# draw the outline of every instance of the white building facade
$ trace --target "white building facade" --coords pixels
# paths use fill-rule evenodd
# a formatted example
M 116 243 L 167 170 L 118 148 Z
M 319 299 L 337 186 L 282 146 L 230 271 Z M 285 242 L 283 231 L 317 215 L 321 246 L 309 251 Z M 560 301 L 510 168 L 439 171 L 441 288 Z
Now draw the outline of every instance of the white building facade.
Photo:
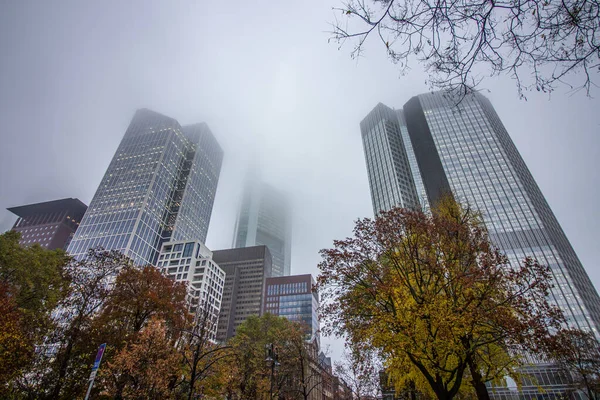
M 212 253 L 201 241 L 174 241 L 163 244 L 158 258 L 157 267 L 170 278 L 178 282 L 186 282 L 188 290 L 188 301 L 191 312 L 195 314 L 197 320 L 204 320 L 208 322 L 210 332 L 209 336 L 212 341 L 216 339 L 217 323 L 222 301 L 225 273 L 212 259 Z

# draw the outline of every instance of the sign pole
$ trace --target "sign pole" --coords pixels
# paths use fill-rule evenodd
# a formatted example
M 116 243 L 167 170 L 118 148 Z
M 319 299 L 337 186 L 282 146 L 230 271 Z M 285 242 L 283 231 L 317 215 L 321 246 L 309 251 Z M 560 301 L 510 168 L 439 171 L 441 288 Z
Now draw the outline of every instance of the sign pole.
M 89 380 L 90 381 L 88 389 L 86 393 L 85 400 L 88 400 L 94 383 L 95 378 L 97 374 L 97 370 L 98 370 L 106 347 L 106 343 L 104 343 L 99 346 L 98 350 Z

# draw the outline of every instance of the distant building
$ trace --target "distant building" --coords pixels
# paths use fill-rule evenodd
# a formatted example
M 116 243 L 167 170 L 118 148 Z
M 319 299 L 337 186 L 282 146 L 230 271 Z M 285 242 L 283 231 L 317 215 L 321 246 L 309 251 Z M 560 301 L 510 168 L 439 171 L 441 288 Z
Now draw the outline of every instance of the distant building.
M 266 295 L 262 313 L 268 312 L 272 314 L 285 317 L 291 321 L 300 322 L 306 326 L 308 338 L 311 341 L 316 340 L 319 344 L 320 340 L 318 314 L 319 300 L 318 293 L 311 290 L 315 282 L 311 274 L 299 275 L 266 278 Z
M 291 204 L 289 198 L 282 192 L 254 177 L 249 177 L 246 181 L 239 212 L 237 218 L 234 236 L 233 247 L 237 248 L 264 245 L 268 247 L 273 259 L 273 276 L 286 276 L 291 274 Z
M 174 119 L 146 109 L 140 109 L 135 114 L 82 220 L 81 225 L 68 248 L 69 253 L 77 258 L 84 256 L 88 249 L 100 246 L 106 249 L 121 251 L 139 265 L 150 264 L 154 265 L 163 243 L 168 241 L 195 240 L 205 242 L 212 210 L 223 157 L 223 152 L 207 125 L 203 123 L 183 127 Z
M 213 251 L 213 260 L 225 273 L 225 280 L 217 331 L 217 341 L 223 342 L 235 335 L 237 327 L 252 315 L 261 315 L 266 279 L 271 276 L 272 266 L 271 256 L 268 247 L 264 246 L 259 246 Z
M 64 199 L 13 207 L 6 209 L 19 217 L 11 230 L 21 233 L 20 243 L 23 245 L 29 245 L 37 243 L 46 248 L 51 250 L 56 249 L 66 249 L 79 226 L 81 220 L 87 208 L 87 206 L 79 200 L 75 198 L 66 198 Z
M 190 311 L 196 315 L 196 320 L 206 324 L 206 328 L 210 331 L 209 338 L 216 341 L 217 324 L 222 298 L 225 279 L 225 273 L 212 259 L 212 252 L 202 243 L 198 241 L 180 241 L 178 242 L 170 242 L 163 244 L 157 263 L 157 267 L 170 278 L 178 282 L 185 282 L 188 287 L 188 302 L 190 306 Z

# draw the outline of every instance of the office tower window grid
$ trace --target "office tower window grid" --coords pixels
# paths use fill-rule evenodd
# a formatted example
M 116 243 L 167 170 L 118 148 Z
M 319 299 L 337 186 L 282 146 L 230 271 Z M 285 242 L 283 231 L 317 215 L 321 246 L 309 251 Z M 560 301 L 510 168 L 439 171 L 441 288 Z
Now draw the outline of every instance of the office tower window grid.
M 177 195 L 173 202 L 177 210 L 177 215 L 172 240 L 185 240 L 191 238 L 198 238 L 201 242 L 205 240 L 216 192 L 217 183 L 219 178 L 223 154 L 222 150 L 206 124 L 203 123 L 182 127 L 183 134 L 190 140 L 183 167 L 179 187 L 183 187 L 183 192 L 181 196 Z
M 78 258 L 84 255 L 88 249 L 100 246 L 106 249 L 119 250 L 133 259 L 136 264 L 154 264 L 162 243 L 172 238 L 205 241 L 223 152 L 219 148 L 215 155 L 219 167 L 211 186 L 197 188 L 197 181 L 188 182 L 189 170 L 197 168 L 193 160 L 195 152 L 193 138 L 186 137 L 177 121 L 148 110 L 138 110 L 117 150 L 83 219 L 68 249 L 69 253 Z M 197 207 L 196 203 L 187 207 L 183 194 L 195 190 L 207 192 L 206 207 Z M 184 212 L 180 225 L 180 233 L 176 231 L 179 210 L 192 208 L 196 211 Z M 190 223 L 190 215 L 197 218 Z
M 423 182 L 419 170 L 418 165 L 414 151 L 410 141 L 410 138 L 404 115 L 402 110 L 396 110 L 396 114 L 398 119 L 399 127 L 401 133 L 403 146 L 406 153 L 410 168 L 411 173 L 417 194 L 419 203 L 425 210 L 429 210 L 429 204 Z
M 163 244 L 158 258 L 157 267 L 167 276 L 171 279 L 186 284 L 188 294 L 187 299 L 191 313 L 195 314 L 197 319 L 202 320 L 205 312 L 207 312 L 210 331 L 209 339 L 216 340 L 217 324 L 222 298 L 225 279 L 225 273 L 212 259 L 212 253 L 201 243 L 197 241 L 189 242 L 178 242 L 174 241 Z
M 87 206 L 77 199 L 70 198 L 8 208 L 7 209 L 19 217 L 11 230 L 21 233 L 20 244 L 25 245 L 39 244 L 41 246 L 52 250 L 58 248 L 66 250 L 74 234 L 78 228 L 81 220 L 87 208 Z
M 507 255 L 512 263 L 517 264 L 527 256 L 532 256 L 541 263 L 551 267 L 556 285 L 552 291 L 551 298 L 579 328 L 592 330 L 598 334 L 597 323 L 581 300 L 581 296 L 574 281 L 581 273 L 589 280 L 578 259 L 571 257 L 570 267 L 575 276 L 569 270 L 541 218 L 538 210 L 548 210 L 547 219 L 555 219 L 516 149 L 509 155 L 501 142 L 509 140 L 508 134 L 498 118 L 488 118 L 491 113 L 496 114 L 479 94 L 467 97 L 461 104 L 458 110 L 452 106 L 451 100 L 438 93 L 418 96 L 452 191 L 461 201 L 466 202 L 483 213 L 485 223 L 490 232 L 490 237 Z M 532 198 L 531 192 L 539 192 L 539 196 Z M 523 175 L 529 176 L 525 181 Z M 589 287 L 594 288 L 589 281 Z
M 240 248 L 213 251 L 213 259 L 225 273 L 223 296 L 217 330 L 217 340 L 223 342 L 236 334 L 237 327 L 252 315 L 261 315 L 262 311 L 265 280 L 271 276 L 272 264 L 270 252 L 266 246 L 256 246 L 252 247 Z
M 306 340 L 315 340 L 320 341 L 318 315 L 319 302 L 317 293 L 312 291 L 313 280 L 311 275 L 298 275 L 294 276 L 267 278 L 266 285 L 266 295 L 264 311 L 275 315 L 282 316 L 292 321 L 304 324 L 307 330 L 306 335 Z
M 380 103 L 375 108 L 360 124 L 369 181 L 371 189 L 372 201 L 375 215 L 382 210 L 389 210 L 395 206 L 412 207 L 419 207 L 418 195 L 413 181 L 412 174 L 405 148 L 397 115 L 393 110 Z

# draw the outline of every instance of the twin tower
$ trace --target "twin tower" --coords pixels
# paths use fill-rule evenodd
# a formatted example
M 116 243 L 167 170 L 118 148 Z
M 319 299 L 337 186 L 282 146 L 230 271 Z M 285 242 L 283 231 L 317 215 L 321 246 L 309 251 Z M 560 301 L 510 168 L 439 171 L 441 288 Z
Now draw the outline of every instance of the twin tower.
M 512 264 L 518 264 L 527 256 L 536 258 L 540 263 L 551 268 L 555 284 L 549 299 L 562 309 L 572 326 L 595 333 L 600 338 L 600 298 L 567 238 L 489 100 L 477 92 L 458 98 L 446 92 L 436 92 L 412 97 L 401 110 L 394 110 L 380 103 L 360 123 L 374 212 L 387 210 L 394 206 L 427 208 L 436 203 L 444 193 L 451 193 L 458 200 L 480 211 L 492 242 L 506 254 Z M 544 385 L 552 380 L 553 372 L 547 369 L 540 372 L 539 382 Z M 545 387 L 550 393 L 557 387 Z M 537 393 L 537 388 L 531 387 L 532 393 Z

